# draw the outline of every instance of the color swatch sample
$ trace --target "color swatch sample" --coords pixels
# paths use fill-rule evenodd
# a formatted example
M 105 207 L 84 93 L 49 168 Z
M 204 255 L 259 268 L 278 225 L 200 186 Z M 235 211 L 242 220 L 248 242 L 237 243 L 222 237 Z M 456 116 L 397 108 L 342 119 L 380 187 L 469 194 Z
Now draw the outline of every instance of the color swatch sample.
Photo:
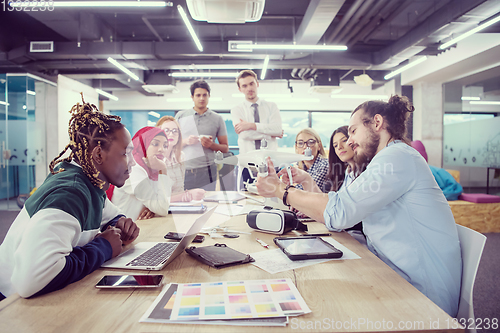
M 229 303 L 248 303 L 248 297 L 245 295 L 230 295 L 229 298 Z
M 205 308 L 205 314 L 210 316 L 217 315 L 225 315 L 225 306 L 208 306 L 206 307 Z
M 168 305 L 172 307 L 170 320 L 214 320 L 268 317 L 282 317 L 288 315 L 298 315 L 311 312 L 290 279 L 273 279 L 269 280 L 215 282 L 196 284 L 178 284 L 176 297 L 173 297 L 173 307 L 170 299 Z
M 189 296 L 200 295 L 201 291 L 201 288 L 185 288 L 187 289 L 183 289 L 182 296 Z
M 228 286 L 227 289 L 228 290 L 228 294 L 241 294 L 246 293 L 245 286 L 243 285 L 239 285 L 237 286 Z

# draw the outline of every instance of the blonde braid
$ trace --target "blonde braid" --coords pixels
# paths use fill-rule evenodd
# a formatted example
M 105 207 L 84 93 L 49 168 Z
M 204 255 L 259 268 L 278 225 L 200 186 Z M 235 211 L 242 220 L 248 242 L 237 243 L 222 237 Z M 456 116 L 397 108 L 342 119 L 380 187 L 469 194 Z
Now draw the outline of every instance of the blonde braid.
M 71 108 L 70 112 L 72 115 L 69 121 L 69 126 L 68 133 L 70 138 L 70 142 L 63 150 L 49 165 L 50 172 L 54 174 L 64 171 L 62 167 L 58 171 L 54 171 L 55 165 L 63 161 L 70 162 L 74 159 L 78 161 L 83 171 L 89 178 L 94 185 L 102 189 L 105 183 L 99 178 L 99 172 L 95 166 L 93 159 L 91 157 L 90 150 L 97 146 L 101 146 L 104 150 L 111 143 L 112 137 L 110 138 L 116 129 L 123 127 L 120 116 L 106 115 L 98 110 L 94 104 L 86 103 L 83 97 L 83 93 L 81 93 L 83 104 L 78 103 Z M 67 150 L 71 151 L 67 158 L 61 158 Z

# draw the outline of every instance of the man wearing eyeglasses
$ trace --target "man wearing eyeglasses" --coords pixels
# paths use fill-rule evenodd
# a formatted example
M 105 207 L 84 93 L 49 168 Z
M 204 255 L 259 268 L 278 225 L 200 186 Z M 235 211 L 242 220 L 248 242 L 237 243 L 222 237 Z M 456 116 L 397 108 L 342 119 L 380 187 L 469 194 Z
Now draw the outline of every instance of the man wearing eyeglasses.
M 259 84 L 256 73 L 251 70 L 243 70 L 239 74 L 236 80 L 239 91 L 245 95 L 245 101 L 234 107 L 231 111 L 233 125 L 238 136 L 238 141 L 239 153 L 243 154 L 253 150 L 260 149 L 261 140 L 266 138 L 268 150 L 277 150 L 278 146 L 276 139 L 283 137 L 282 123 L 279 109 L 275 103 L 262 100 L 258 96 L 258 90 Z M 243 172 L 243 181 L 245 182 L 251 178 L 247 168 Z

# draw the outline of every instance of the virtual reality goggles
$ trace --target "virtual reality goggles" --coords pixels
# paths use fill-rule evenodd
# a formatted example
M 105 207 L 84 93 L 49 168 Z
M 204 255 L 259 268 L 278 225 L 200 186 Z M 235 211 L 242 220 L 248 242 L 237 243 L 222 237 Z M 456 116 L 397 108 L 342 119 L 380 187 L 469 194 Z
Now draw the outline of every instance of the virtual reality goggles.
M 298 219 L 295 213 L 291 211 L 276 209 L 266 206 L 261 209 L 253 210 L 247 214 L 247 224 L 252 228 L 263 232 L 281 235 L 291 230 L 307 231 L 308 229 L 306 225 L 298 221 Z

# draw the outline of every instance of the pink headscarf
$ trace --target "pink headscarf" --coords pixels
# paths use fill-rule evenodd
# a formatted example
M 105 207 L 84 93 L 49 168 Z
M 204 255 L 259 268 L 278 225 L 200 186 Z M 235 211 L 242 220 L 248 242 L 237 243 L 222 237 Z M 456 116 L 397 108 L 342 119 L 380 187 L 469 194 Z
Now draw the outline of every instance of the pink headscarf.
M 145 157 L 147 157 L 146 151 L 154 137 L 161 135 L 166 137 L 165 132 L 160 128 L 147 126 L 142 128 L 136 133 L 132 139 L 134 147 L 132 154 L 137 164 L 138 164 L 146 170 L 150 179 L 155 181 L 158 180 L 158 171 L 154 170 L 147 166 L 143 159 Z

